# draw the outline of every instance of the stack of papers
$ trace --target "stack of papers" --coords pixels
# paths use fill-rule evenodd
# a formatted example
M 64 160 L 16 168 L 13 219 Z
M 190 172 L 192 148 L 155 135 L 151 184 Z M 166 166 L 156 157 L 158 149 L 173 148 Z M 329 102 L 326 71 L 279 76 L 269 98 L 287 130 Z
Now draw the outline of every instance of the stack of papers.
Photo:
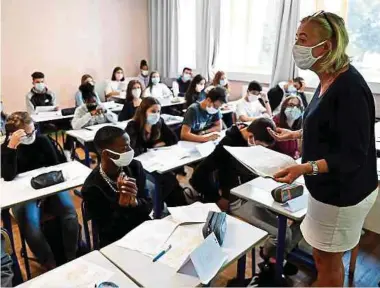
M 262 146 L 244 147 L 236 147 L 224 146 L 225 149 L 234 157 L 245 166 L 254 173 L 260 176 L 265 177 L 273 178 L 273 175 L 282 169 L 297 164 L 294 159 L 286 155 L 266 148 Z
M 202 223 L 206 222 L 209 211 L 221 212 L 219 208 L 215 203 L 209 203 L 205 204 L 198 202 L 196 202 L 191 205 L 176 207 L 168 207 L 168 211 L 170 212 L 172 218 L 175 222 L 180 224 L 187 223 Z

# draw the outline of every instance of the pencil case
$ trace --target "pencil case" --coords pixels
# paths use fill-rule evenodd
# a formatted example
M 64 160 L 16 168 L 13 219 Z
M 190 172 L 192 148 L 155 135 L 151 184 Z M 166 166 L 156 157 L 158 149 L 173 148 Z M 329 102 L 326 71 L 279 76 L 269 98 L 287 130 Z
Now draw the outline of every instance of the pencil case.
M 303 195 L 303 189 L 304 189 L 303 185 L 302 185 L 294 183 L 292 184 L 285 184 L 278 187 L 271 191 L 272 196 L 275 201 L 281 203 L 285 203 L 290 200 L 298 197 L 302 195 Z
M 50 172 L 41 174 L 31 179 L 31 186 L 35 189 L 40 189 L 44 188 L 61 183 L 65 181 L 62 171 L 52 171 Z

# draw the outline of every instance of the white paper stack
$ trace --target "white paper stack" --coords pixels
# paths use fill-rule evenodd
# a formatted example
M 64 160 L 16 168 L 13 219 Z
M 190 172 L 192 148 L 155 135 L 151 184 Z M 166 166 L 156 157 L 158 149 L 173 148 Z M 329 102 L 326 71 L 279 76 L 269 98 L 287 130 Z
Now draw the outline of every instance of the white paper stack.
M 173 220 L 174 221 L 181 224 L 186 223 L 202 223 L 206 222 L 209 211 L 221 212 L 219 208 L 215 203 L 207 203 L 207 204 L 196 202 L 190 205 L 175 207 L 168 207 L 168 211 L 169 211 Z

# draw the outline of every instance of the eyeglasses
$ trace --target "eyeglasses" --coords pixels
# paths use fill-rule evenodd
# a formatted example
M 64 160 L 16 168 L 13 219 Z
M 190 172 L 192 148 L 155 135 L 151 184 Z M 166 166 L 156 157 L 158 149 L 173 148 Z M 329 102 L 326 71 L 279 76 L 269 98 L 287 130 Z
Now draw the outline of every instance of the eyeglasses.
M 32 137 L 36 132 L 36 129 L 33 130 L 33 131 L 29 133 L 24 133 L 27 135 L 24 135 L 28 138 Z
M 333 26 L 331 22 L 327 16 L 325 11 L 324 10 L 320 10 L 322 11 L 319 11 L 313 14 L 311 17 L 317 17 L 321 15 L 323 16 L 328 23 L 332 31 L 332 37 L 335 37 L 335 31 Z

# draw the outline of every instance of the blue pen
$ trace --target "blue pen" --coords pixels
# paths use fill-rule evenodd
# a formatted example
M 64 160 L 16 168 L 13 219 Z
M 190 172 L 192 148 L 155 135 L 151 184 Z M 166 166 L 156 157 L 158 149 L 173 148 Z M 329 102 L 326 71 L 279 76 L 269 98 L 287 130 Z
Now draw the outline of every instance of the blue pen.
M 153 262 L 156 262 L 158 260 L 173 247 L 171 246 L 173 245 L 169 245 L 167 249 L 162 251 L 156 256 L 153 258 Z

